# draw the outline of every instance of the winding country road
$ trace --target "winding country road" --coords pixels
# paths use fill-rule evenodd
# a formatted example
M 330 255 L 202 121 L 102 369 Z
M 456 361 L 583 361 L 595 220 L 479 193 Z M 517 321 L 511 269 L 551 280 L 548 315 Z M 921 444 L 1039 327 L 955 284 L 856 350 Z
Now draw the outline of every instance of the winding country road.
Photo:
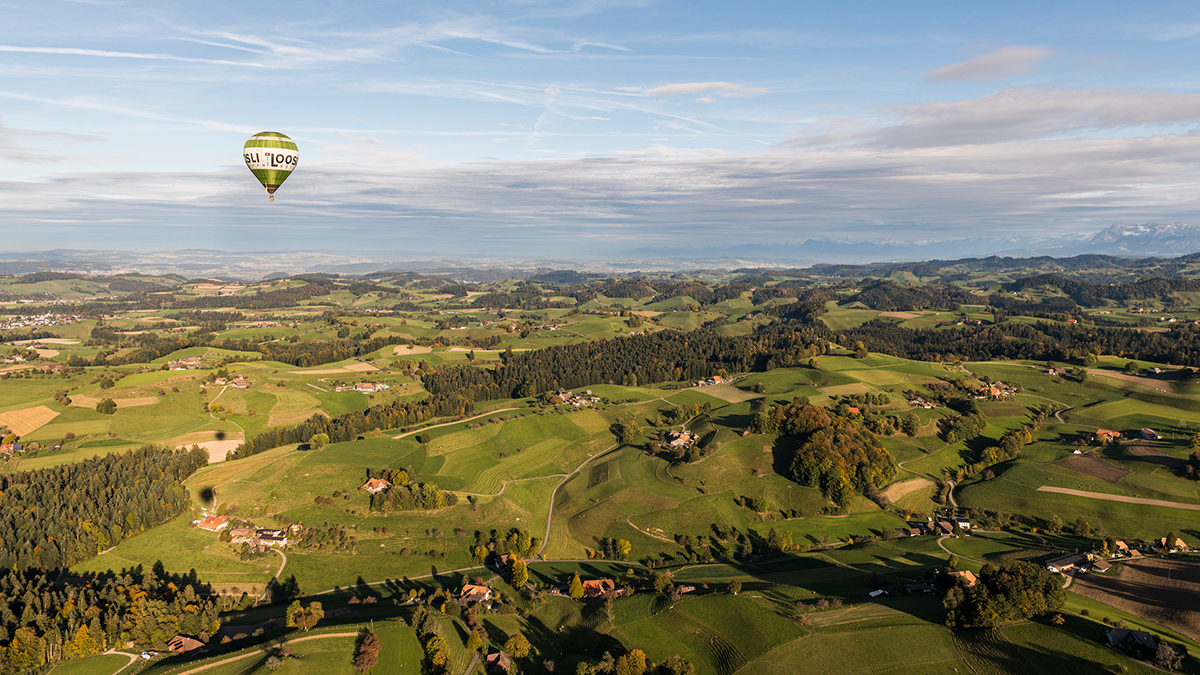
M 221 666 L 230 663 L 258 656 L 267 653 L 268 649 L 260 649 L 258 650 L 216 661 L 205 665 L 172 674 L 173 675 L 189 675 Z M 288 640 L 288 644 L 292 644 L 312 640 L 328 638 L 345 637 L 355 637 L 360 633 L 356 632 L 330 633 L 297 638 L 296 639 Z
M 392 437 L 392 439 L 397 440 L 432 429 L 467 422 L 501 412 L 526 410 L 522 408 L 503 408 L 489 411 L 467 418 L 436 424 L 400 434 Z
M 555 498 L 558 490 L 584 467 L 593 460 L 604 455 L 621 446 L 619 442 L 589 457 L 576 468 L 575 470 L 568 474 L 556 485 L 551 494 L 546 524 L 545 535 L 541 545 L 534 556 L 540 556 L 548 543 L 551 527 Z

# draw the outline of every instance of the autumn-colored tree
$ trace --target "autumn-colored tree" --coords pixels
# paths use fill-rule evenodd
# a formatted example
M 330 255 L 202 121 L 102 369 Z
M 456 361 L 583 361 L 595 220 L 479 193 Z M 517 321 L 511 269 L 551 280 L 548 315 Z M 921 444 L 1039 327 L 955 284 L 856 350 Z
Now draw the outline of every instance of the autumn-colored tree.
M 577 599 L 581 599 L 584 594 L 582 583 L 577 571 L 573 576 L 569 584 L 568 595 L 572 598 Z
M 355 667 L 359 673 L 363 673 L 377 665 L 378 661 L 378 656 L 381 650 L 381 644 L 379 638 L 372 632 L 365 630 L 361 634 L 361 638 L 358 645 L 354 659 Z
M 518 659 L 527 657 L 530 653 L 531 649 L 531 645 L 526 637 L 521 633 L 516 633 L 504 644 L 504 650 L 513 657 Z
M 529 580 L 528 570 L 525 561 L 519 559 L 515 559 L 512 564 L 510 574 L 510 582 L 513 587 L 519 589 L 523 587 Z

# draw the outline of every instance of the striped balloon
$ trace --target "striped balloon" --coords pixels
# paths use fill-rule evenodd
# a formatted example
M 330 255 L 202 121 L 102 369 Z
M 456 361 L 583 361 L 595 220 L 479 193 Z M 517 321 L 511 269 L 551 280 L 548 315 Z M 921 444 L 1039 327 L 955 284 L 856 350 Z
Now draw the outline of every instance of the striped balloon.
M 267 131 L 256 134 L 246 141 L 244 148 L 244 159 L 248 167 L 259 181 L 263 184 L 272 202 L 274 192 L 287 178 L 298 164 L 298 147 L 289 137 L 280 133 Z

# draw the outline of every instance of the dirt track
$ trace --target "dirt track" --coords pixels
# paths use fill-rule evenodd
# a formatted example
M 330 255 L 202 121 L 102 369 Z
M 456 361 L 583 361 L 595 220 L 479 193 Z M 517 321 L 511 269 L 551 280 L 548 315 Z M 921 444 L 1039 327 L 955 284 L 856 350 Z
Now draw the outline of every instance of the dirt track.
M 211 669 L 229 663 L 257 656 L 262 656 L 266 650 L 257 650 L 244 654 L 231 657 L 225 659 L 177 673 L 177 675 L 188 675 Z M 342 633 L 332 633 L 296 638 L 288 641 L 288 644 L 292 644 L 317 639 L 343 637 L 354 637 L 359 634 L 356 632 L 344 632 Z
M 1147 386 L 1161 391 L 1170 393 L 1172 390 L 1169 384 L 1159 380 L 1106 370 L 1088 370 L 1088 375 L 1098 375 L 1122 380 Z
M 1181 503 L 1152 499 L 1094 492 L 1049 486 L 1041 486 L 1036 491 L 1051 492 L 1117 502 L 1155 506 L 1200 511 L 1200 504 Z

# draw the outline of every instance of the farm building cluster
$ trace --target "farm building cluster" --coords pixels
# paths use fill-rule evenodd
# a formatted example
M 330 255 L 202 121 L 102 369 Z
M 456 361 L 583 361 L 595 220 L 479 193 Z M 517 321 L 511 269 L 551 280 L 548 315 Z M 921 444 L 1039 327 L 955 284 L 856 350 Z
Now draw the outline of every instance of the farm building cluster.
M 699 387 L 704 386 L 708 386 L 727 383 L 727 379 L 719 375 L 715 375 L 706 380 L 700 380 L 695 383 L 695 386 Z
M 338 392 L 353 391 L 364 393 L 371 393 L 381 391 L 388 391 L 390 386 L 383 383 L 360 382 L 352 384 L 339 384 L 334 386 L 334 391 Z
M 173 371 L 195 369 L 203 367 L 203 361 L 200 357 L 193 356 L 171 361 L 167 364 L 169 370 Z
M 285 548 L 288 544 L 288 530 L 247 527 L 240 527 L 227 530 L 231 542 L 236 545 L 245 544 L 258 549 L 275 548 Z M 197 527 L 212 532 L 220 533 L 229 528 L 230 523 L 228 517 L 224 515 L 209 515 L 192 523 Z M 294 525 L 290 528 L 293 532 L 299 530 L 300 526 Z
M 219 377 L 212 382 L 216 386 L 230 386 L 239 389 L 245 389 L 250 386 L 250 382 L 240 377 L 231 378 Z

